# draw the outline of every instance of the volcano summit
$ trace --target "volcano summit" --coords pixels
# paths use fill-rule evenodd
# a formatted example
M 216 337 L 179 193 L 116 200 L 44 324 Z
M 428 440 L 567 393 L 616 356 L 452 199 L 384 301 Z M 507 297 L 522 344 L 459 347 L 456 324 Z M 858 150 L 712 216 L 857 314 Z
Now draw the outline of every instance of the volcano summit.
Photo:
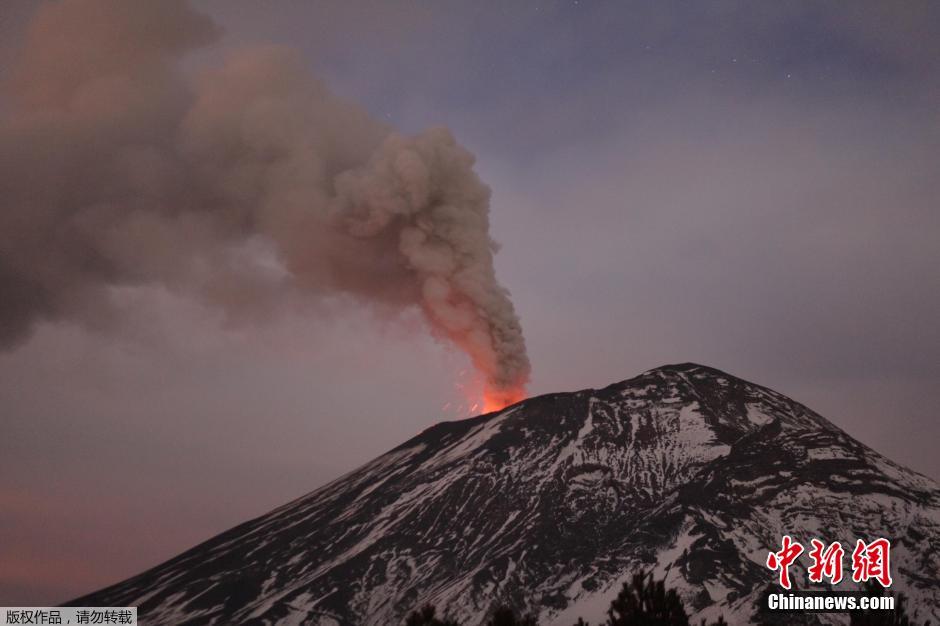
M 661 367 L 607 388 L 533 397 L 503 410 L 460 421 L 440 423 L 358 469 L 297 500 L 228 531 L 147 572 L 72 602 L 79 605 L 136 606 L 146 624 L 217 623 L 398 624 L 411 609 L 429 601 L 469 626 L 482 623 L 498 603 L 537 614 L 542 624 L 570 625 L 580 616 L 596 624 L 625 580 L 637 569 L 651 569 L 679 592 L 694 622 L 723 615 L 731 624 L 757 623 L 762 595 L 777 582 L 763 563 L 785 533 L 808 544 L 811 536 L 852 545 L 856 538 L 886 537 L 892 541 L 893 592 L 908 596 L 908 610 L 922 619 L 940 620 L 940 487 L 930 479 L 895 464 L 802 405 L 778 393 L 708 367 L 684 364 Z M 790 570 L 796 587 L 808 586 L 804 562 Z M 806 619 L 839 623 L 845 615 L 821 614 Z

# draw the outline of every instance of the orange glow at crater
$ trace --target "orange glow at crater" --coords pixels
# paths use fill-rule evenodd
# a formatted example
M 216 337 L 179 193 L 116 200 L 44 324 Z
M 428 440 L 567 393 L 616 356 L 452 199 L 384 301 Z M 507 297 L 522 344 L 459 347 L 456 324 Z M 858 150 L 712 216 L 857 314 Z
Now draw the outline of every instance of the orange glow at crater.
M 506 389 L 488 388 L 484 390 L 483 411 L 484 413 L 501 410 L 506 407 L 522 400 L 526 397 L 525 388 L 518 388 Z
M 527 398 L 525 386 L 518 386 L 510 388 L 487 385 L 477 373 L 463 369 L 458 375 L 456 385 L 459 395 L 463 397 L 464 401 L 447 402 L 442 408 L 443 412 L 449 415 L 453 419 L 461 419 L 500 410 Z

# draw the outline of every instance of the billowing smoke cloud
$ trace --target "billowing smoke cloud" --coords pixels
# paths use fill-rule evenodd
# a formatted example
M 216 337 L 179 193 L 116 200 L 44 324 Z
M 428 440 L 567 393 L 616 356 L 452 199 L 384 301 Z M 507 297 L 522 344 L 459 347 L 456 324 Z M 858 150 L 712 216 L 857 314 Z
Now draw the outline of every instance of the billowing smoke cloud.
M 473 172 L 474 157 L 441 128 L 412 137 L 398 135 L 354 105 L 337 98 L 305 71 L 299 58 L 282 48 L 255 48 L 235 53 L 222 67 L 191 77 L 181 68 L 186 54 L 217 39 L 217 26 L 182 1 L 66 0 L 43 6 L 31 24 L 21 55 L 5 84 L 0 143 L 0 343 L 8 347 L 25 338 L 40 320 L 71 320 L 105 327 L 120 316 L 113 302 L 113 287 L 154 284 L 197 296 L 236 315 L 258 308 L 274 308 L 299 293 L 319 297 L 348 293 L 363 302 L 396 308 L 421 306 L 434 333 L 464 349 L 485 377 L 489 399 L 497 405 L 519 398 L 530 372 L 522 332 L 507 291 L 496 282 L 493 265 L 495 246 L 488 233 L 489 190 Z M 275 272 L 259 250 L 272 250 L 278 262 Z

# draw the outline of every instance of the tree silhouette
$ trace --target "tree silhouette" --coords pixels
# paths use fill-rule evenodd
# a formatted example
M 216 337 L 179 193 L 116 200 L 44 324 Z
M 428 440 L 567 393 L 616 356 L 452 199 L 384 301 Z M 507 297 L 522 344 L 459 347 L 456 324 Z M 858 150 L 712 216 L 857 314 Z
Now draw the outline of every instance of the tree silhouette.
M 538 626 L 535 616 L 528 615 L 521 617 L 517 617 L 513 609 L 507 606 L 499 606 L 496 610 L 491 618 L 487 623 L 487 626 Z
M 412 612 L 407 618 L 405 622 L 405 626 L 460 626 L 457 621 L 446 618 L 438 618 L 436 615 L 436 609 L 433 605 L 427 604 L 419 610 Z
M 681 600 L 674 589 L 666 590 L 664 580 L 654 581 L 652 573 L 639 572 L 634 574 L 631 582 L 623 584 L 622 590 L 612 602 L 608 612 L 607 626 L 690 626 Z
M 675 590 L 666 588 L 664 580 L 654 580 L 652 573 L 635 573 L 630 582 L 624 584 L 622 590 L 612 602 L 608 611 L 608 619 L 601 626 L 691 626 L 681 600 Z M 510 606 L 498 606 L 485 626 L 538 626 L 537 619 L 533 615 L 518 616 Z M 436 617 L 436 608 L 432 605 L 426 605 L 419 610 L 412 612 L 405 621 L 405 626 L 460 626 L 456 620 Z M 865 625 L 915 626 L 907 622 L 858 622 Z M 728 626 L 722 616 L 708 625 L 703 619 L 700 626 Z M 573 626 L 591 626 L 582 617 Z

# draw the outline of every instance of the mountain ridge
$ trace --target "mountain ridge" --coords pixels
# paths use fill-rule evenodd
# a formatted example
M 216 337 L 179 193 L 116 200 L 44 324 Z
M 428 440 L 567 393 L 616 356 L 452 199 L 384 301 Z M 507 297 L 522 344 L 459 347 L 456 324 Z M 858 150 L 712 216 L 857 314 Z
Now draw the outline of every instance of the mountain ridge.
M 539 614 L 544 623 L 571 624 L 579 615 L 596 622 L 625 578 L 638 568 L 652 568 L 679 590 L 695 620 L 723 615 L 733 624 L 753 622 L 760 594 L 774 578 L 761 562 L 785 533 L 852 542 L 857 532 L 890 534 L 900 549 L 898 580 L 916 608 L 928 605 L 940 579 L 940 490 L 934 482 L 883 457 L 803 405 L 767 388 L 704 365 L 683 363 L 658 367 L 605 388 L 547 394 L 469 419 L 435 424 L 383 455 L 304 496 L 234 528 L 138 576 L 72 602 L 138 606 L 148 623 L 232 623 L 392 624 L 420 603 L 432 601 L 468 624 L 479 624 L 497 602 Z M 901 571 L 919 550 L 919 571 Z

